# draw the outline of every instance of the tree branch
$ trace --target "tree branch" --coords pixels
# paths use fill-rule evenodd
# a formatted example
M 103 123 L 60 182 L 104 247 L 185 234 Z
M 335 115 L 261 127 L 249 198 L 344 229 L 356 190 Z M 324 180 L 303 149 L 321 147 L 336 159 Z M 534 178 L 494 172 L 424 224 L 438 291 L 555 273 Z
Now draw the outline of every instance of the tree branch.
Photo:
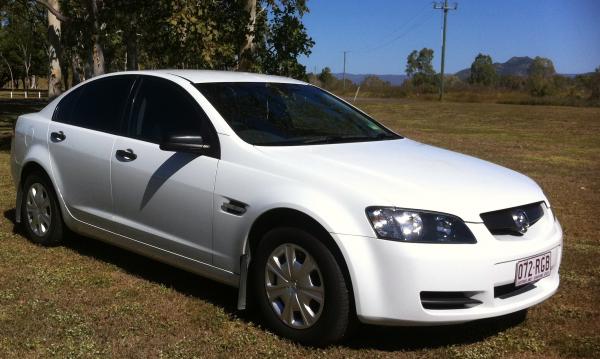
M 62 22 L 66 22 L 70 19 L 64 15 L 59 11 L 50 5 L 47 0 L 36 0 L 36 3 L 43 6 L 44 7 L 55 16 L 58 20 Z

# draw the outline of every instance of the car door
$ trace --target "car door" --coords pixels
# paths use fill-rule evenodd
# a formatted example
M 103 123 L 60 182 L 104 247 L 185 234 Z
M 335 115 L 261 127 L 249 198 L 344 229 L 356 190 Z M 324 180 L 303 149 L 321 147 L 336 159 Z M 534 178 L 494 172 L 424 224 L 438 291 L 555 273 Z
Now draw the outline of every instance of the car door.
M 181 86 L 160 77 L 144 76 L 136 87 L 134 100 L 129 116 L 128 136 L 117 137 L 111 159 L 111 177 L 115 219 L 119 233 L 140 242 L 205 263 L 212 263 L 212 229 L 214 184 L 219 157 L 219 146 L 216 132 L 209 120 L 195 100 Z M 168 135 L 201 136 L 211 145 L 211 152 L 205 155 L 160 150 L 159 144 Z
M 66 205 L 72 215 L 77 219 L 90 224 L 103 227 L 110 223 L 112 204 L 110 188 L 110 159 L 115 136 L 120 130 L 125 107 L 135 80 L 135 76 L 112 76 L 95 80 L 81 86 L 69 93 L 60 101 L 49 126 L 48 141 L 53 178 Z

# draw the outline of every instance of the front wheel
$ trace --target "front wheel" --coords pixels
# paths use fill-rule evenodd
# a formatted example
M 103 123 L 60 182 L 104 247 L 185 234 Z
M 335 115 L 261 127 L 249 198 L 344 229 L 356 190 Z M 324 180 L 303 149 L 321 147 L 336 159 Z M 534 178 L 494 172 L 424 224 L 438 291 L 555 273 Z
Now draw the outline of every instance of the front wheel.
M 276 333 L 298 342 L 315 345 L 321 345 L 337 341 L 345 335 L 349 327 L 351 316 L 350 294 L 342 270 L 329 249 L 317 238 L 301 229 L 285 227 L 274 229 L 266 233 L 258 245 L 256 256 L 252 268 L 253 281 L 258 306 L 268 326 Z
M 28 175 L 23 184 L 23 192 L 21 208 L 21 220 L 27 237 L 34 243 L 46 246 L 54 246 L 60 244 L 63 238 L 63 224 L 60 209 L 56 195 L 51 183 L 43 174 L 35 172 Z

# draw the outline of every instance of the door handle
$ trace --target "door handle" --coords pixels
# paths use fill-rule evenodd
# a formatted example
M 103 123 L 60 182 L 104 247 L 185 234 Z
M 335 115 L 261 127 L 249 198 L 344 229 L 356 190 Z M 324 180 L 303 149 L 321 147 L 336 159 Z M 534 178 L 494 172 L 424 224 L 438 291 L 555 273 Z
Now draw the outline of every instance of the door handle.
M 55 142 L 61 142 L 65 140 L 66 139 L 66 135 L 62 132 L 64 131 L 59 131 L 57 132 L 51 132 L 50 136 L 52 141 Z
M 122 150 L 121 149 L 116 151 L 116 157 L 120 160 L 125 162 L 129 162 L 134 160 L 138 157 L 137 156 L 133 151 L 132 149 Z

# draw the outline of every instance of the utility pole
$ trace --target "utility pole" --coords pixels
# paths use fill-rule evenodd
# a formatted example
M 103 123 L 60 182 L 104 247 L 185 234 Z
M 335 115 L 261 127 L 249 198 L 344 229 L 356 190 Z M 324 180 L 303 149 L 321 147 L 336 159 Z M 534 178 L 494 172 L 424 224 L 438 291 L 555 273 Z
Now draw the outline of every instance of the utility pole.
M 453 5 L 449 7 L 448 0 L 444 0 L 444 2 L 434 3 L 433 8 L 436 9 L 443 10 L 444 14 L 443 25 L 443 36 L 442 47 L 441 66 L 440 89 L 440 93 L 439 100 L 442 101 L 444 92 L 444 72 L 445 58 L 446 38 L 447 16 L 448 10 L 457 10 L 457 3 L 451 4 Z
M 346 76 L 346 54 L 350 51 L 343 51 L 343 89 L 345 92 L 346 84 L 345 80 Z

